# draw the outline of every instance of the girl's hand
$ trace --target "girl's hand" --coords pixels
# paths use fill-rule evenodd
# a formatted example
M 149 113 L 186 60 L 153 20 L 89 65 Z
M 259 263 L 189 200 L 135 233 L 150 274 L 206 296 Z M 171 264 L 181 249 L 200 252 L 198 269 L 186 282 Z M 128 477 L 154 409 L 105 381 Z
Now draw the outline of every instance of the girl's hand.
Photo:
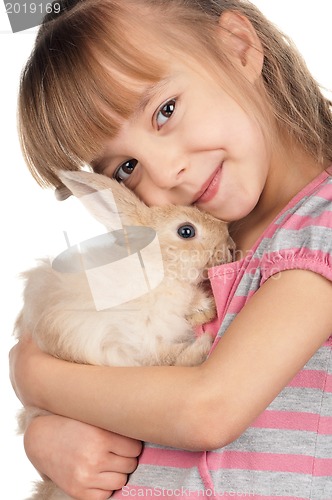
M 79 500 L 107 500 L 113 491 L 121 488 L 126 484 L 128 475 L 137 468 L 137 458 L 141 451 L 141 442 L 124 437 L 81 422 L 54 415 L 37 417 L 31 423 L 25 434 L 25 447 L 27 455 L 38 471 L 51 479 L 68 495 Z

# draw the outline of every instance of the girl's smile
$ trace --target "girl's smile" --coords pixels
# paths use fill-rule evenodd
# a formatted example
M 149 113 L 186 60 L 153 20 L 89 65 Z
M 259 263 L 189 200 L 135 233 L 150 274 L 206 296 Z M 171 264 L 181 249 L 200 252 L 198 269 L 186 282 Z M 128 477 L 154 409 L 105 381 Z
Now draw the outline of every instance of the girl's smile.
M 216 170 L 204 185 L 192 203 L 201 205 L 208 202 L 213 199 L 216 194 L 218 193 L 220 180 L 221 177 L 222 165 L 216 169 Z

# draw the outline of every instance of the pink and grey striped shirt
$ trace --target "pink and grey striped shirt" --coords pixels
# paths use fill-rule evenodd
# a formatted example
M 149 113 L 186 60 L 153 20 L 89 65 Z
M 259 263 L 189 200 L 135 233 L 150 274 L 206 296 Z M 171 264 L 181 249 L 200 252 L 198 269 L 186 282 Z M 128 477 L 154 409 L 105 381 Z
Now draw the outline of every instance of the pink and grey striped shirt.
M 302 369 L 249 428 L 235 441 L 221 449 L 210 452 L 190 452 L 146 444 L 137 469 L 131 476 L 127 485 L 114 497 L 144 497 L 217 498 L 247 498 L 258 500 L 332 500 L 332 335 Z M 332 166 L 297 194 L 265 231 L 250 253 L 240 260 L 210 269 L 210 278 L 218 310 L 218 319 L 211 325 L 218 330 L 216 341 L 221 337 L 232 321 L 248 300 L 268 278 L 279 272 L 292 269 L 308 269 L 332 281 Z

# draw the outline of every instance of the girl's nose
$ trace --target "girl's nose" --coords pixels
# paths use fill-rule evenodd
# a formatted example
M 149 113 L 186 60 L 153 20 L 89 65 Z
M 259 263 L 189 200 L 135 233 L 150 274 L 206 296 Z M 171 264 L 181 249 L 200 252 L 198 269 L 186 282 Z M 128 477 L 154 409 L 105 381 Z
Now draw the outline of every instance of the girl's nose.
M 179 155 L 175 154 L 175 150 L 171 151 L 164 151 L 157 155 L 153 155 L 145 159 L 143 166 L 145 173 L 151 180 L 155 186 L 164 189 L 171 189 L 179 185 L 183 180 L 188 169 L 188 165 L 187 160 Z

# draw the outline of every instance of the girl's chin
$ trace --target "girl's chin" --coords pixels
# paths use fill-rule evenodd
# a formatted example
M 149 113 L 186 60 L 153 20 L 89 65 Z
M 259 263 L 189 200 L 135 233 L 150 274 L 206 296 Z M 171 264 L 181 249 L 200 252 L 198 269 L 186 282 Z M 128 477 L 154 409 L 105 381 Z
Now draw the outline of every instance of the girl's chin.
M 255 207 L 257 203 L 257 199 L 251 202 L 249 200 L 245 205 L 242 200 L 237 199 L 237 203 L 235 200 L 231 203 L 228 204 L 220 202 L 219 204 L 215 203 L 213 205 L 199 206 L 199 208 L 207 212 L 213 216 L 228 223 L 239 221 L 243 219 L 249 215 Z

